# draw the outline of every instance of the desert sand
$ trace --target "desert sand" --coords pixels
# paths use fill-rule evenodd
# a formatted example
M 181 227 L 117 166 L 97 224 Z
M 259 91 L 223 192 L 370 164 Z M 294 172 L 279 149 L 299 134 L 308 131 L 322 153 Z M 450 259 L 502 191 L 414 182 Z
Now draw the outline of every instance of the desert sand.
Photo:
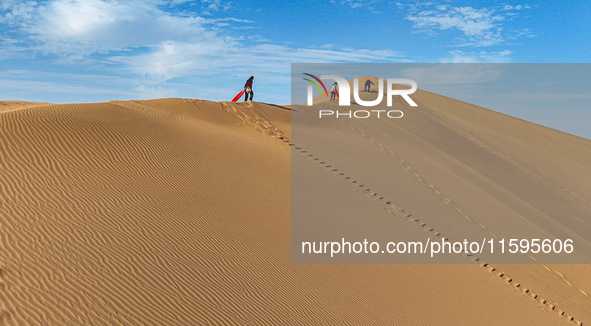
M 573 325 L 591 322 L 591 265 L 526 265 L 487 265 L 471 262 L 454 265 L 373 264 L 361 265 L 291 264 L 291 160 L 309 170 L 309 176 L 350 199 L 353 204 L 379 214 L 386 212 L 382 205 L 351 185 L 350 181 L 308 157 L 311 152 L 375 189 L 438 230 L 453 235 L 451 224 L 469 217 L 479 223 L 491 223 L 487 214 L 505 204 L 503 217 L 554 226 L 557 214 L 576 224 L 581 235 L 589 234 L 591 193 L 591 141 L 426 92 L 415 94 L 422 108 L 406 115 L 402 125 L 386 125 L 385 121 L 335 122 L 341 135 L 366 149 L 364 156 L 384 169 L 406 188 L 392 187 L 362 171 L 361 162 L 349 162 L 331 139 L 315 139 L 313 128 L 296 143 L 292 138 L 291 109 L 275 105 L 176 99 L 61 105 L 4 102 L 0 114 L 0 324 L 5 325 L 325 325 L 329 324 L 404 325 Z M 400 223 L 402 233 L 425 232 L 419 224 Z M 515 179 L 538 192 L 519 191 Z M 488 229 L 502 228 L 502 220 L 494 220 Z M 321 209 L 321 203 L 310 202 L 310 209 Z M 501 173 L 508 168 L 515 173 L 507 177 Z

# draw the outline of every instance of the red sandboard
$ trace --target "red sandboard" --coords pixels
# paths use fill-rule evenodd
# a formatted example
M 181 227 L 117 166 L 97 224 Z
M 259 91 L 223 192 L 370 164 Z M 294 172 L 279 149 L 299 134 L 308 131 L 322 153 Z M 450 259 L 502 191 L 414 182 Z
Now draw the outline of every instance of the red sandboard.
M 235 102 L 239 100 L 245 92 L 245 89 L 242 90 L 242 91 L 238 93 L 234 99 L 233 98 L 232 102 Z

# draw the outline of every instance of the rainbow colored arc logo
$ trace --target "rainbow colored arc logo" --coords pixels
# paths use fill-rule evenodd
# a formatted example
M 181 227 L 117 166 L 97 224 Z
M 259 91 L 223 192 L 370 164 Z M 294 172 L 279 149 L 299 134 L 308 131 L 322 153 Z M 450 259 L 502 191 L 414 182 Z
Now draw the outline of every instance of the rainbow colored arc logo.
M 328 97 L 328 93 L 326 88 L 322 81 L 320 79 L 313 75 L 307 73 L 303 73 L 303 74 L 311 77 L 319 83 L 321 83 L 320 84 L 324 90 L 325 95 Z M 308 78 L 302 78 L 305 80 L 310 82 L 318 89 L 321 94 L 323 93 L 322 90 L 318 84 L 312 80 Z

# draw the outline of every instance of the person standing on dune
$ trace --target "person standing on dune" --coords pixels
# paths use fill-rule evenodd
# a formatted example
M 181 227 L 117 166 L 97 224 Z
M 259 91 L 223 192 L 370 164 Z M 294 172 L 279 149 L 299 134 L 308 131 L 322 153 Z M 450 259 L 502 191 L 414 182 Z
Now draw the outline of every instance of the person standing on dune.
M 254 76 L 251 76 L 246 82 L 244 88 L 246 92 L 245 93 L 245 97 L 244 101 L 247 101 L 250 94 L 250 99 L 251 103 L 254 95 L 253 89 L 252 91 Z
M 331 96 L 330 100 L 332 101 L 333 100 L 336 98 L 337 90 L 337 82 L 333 82 L 335 83 L 333 84 L 330 90 Z
M 367 79 L 365 83 L 365 88 L 364 86 L 365 91 L 370 92 L 370 89 L 371 85 L 376 85 L 369 79 Z

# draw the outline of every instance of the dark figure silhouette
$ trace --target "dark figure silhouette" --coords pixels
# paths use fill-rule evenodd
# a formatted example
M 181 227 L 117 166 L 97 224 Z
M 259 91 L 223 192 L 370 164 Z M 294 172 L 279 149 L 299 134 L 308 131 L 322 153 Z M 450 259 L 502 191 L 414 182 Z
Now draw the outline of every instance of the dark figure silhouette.
M 364 88 L 368 93 L 370 90 L 371 85 L 376 85 L 373 82 L 368 79 L 367 79 L 365 83 L 365 86 Z
M 250 101 L 252 101 L 254 94 L 253 89 L 252 91 L 254 76 L 251 76 L 246 82 L 244 88 L 246 92 L 245 93 L 245 97 L 244 101 L 247 101 L 249 98 L 249 94 L 250 96 Z

